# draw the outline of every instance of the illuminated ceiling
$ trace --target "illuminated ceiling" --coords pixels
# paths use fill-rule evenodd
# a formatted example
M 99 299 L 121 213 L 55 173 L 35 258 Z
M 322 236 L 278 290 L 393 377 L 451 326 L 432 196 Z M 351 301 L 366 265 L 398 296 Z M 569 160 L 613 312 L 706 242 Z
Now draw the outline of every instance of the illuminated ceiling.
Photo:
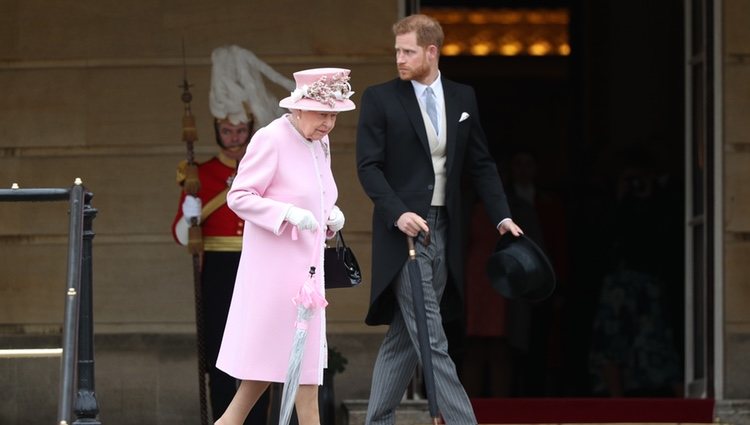
M 445 34 L 445 39 L 441 54 L 445 56 L 488 56 L 492 55 L 507 56 L 568 56 L 570 52 L 568 31 L 569 11 L 564 8 L 523 9 L 509 8 L 496 9 L 486 8 L 474 8 L 470 9 L 437 7 L 423 7 L 420 12 L 432 16 L 440 22 Z

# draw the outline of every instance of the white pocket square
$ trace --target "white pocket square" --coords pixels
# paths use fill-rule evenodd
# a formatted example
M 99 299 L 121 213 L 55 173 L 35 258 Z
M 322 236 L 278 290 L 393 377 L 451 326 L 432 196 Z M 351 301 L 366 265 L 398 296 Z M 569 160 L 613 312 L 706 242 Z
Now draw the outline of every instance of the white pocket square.
M 459 122 L 461 122 L 469 118 L 469 114 L 467 112 L 463 112 L 460 117 Z

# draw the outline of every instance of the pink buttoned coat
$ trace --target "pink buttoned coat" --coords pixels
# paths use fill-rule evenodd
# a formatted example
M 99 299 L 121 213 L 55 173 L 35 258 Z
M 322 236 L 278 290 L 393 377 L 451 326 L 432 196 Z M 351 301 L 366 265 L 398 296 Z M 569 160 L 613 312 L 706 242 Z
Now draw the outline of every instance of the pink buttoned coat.
M 238 379 L 274 382 L 284 382 L 295 332 L 297 308 L 292 301 L 304 282 L 309 280 L 310 265 L 316 265 L 314 284 L 323 294 L 323 247 L 327 234 L 325 223 L 336 201 L 338 193 L 330 167 L 329 137 L 313 142 L 303 139 L 284 115 L 261 129 L 254 135 L 242 160 L 227 197 L 228 206 L 245 222 L 242 251 L 233 295 L 217 363 L 218 368 Z M 301 367 L 300 384 L 322 384 L 323 370 L 327 365 L 327 354 L 325 310 L 321 309 L 309 319 Z M 313 212 L 321 227 L 319 231 L 299 230 L 284 218 L 291 205 Z

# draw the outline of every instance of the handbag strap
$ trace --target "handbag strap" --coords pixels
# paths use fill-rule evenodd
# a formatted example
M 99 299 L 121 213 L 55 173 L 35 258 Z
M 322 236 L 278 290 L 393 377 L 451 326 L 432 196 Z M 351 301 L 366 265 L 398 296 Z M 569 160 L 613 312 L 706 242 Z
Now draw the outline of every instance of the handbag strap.
M 343 233 L 341 230 L 339 230 L 336 235 L 336 245 L 337 249 L 341 247 L 346 248 L 347 248 L 347 246 L 344 240 Z

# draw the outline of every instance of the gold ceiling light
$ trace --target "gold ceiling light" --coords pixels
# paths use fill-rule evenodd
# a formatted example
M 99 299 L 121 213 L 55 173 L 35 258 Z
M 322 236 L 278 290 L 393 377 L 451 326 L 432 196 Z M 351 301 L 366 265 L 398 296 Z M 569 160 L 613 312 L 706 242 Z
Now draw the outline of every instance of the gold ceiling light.
M 461 43 L 453 42 L 451 43 L 444 43 L 442 49 L 441 54 L 445 56 L 456 56 L 466 49 Z
M 437 19 L 443 27 L 445 39 L 441 54 L 448 56 L 470 55 L 477 56 L 499 55 L 506 56 L 526 55 L 531 56 L 570 56 L 569 33 L 568 35 L 569 13 L 568 9 L 496 9 L 484 8 L 478 9 L 425 7 L 420 11 Z

